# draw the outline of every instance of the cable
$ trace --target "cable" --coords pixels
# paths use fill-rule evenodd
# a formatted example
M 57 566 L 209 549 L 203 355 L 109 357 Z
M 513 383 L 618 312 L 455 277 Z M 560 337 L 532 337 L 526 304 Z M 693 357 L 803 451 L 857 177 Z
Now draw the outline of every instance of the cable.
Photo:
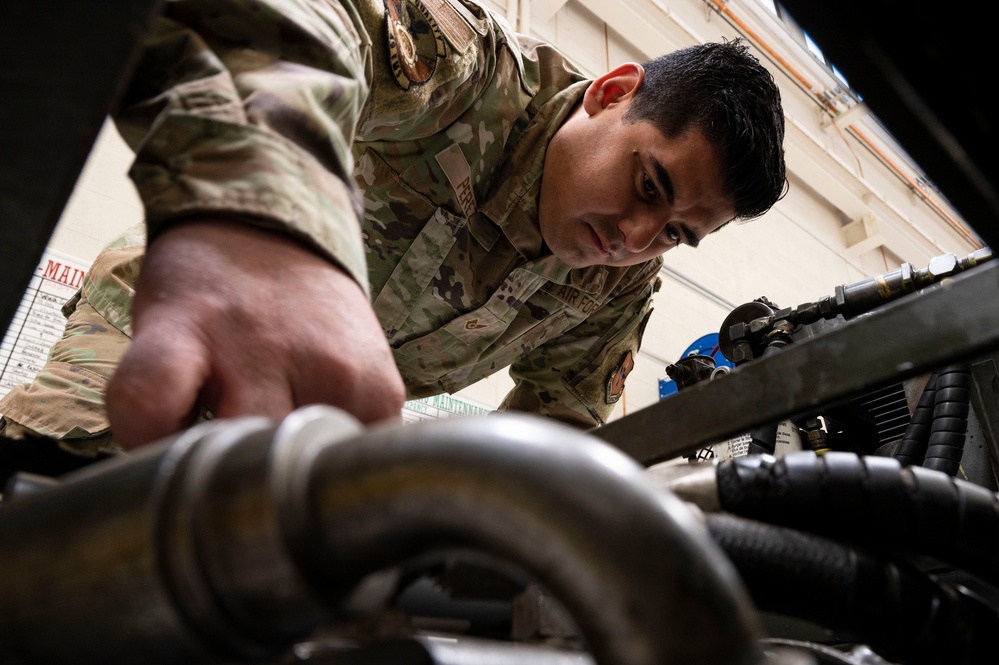
M 941 663 L 978 665 L 997 652 L 999 633 L 999 617 L 978 599 L 880 554 L 861 550 L 818 536 L 729 515 L 707 513 L 706 520 L 709 532 L 734 564 L 759 610 L 803 619 L 835 632 L 838 639 L 867 645 L 883 657 L 900 665 L 937 665 Z
M 968 364 L 952 365 L 940 372 L 937 381 L 932 424 L 925 459 L 923 463 L 924 467 L 944 472 L 951 476 L 956 476 L 963 456 L 970 408 L 971 386 L 971 370 Z
M 909 424 L 906 429 L 898 448 L 893 457 L 905 465 L 916 466 L 921 465 L 926 453 L 932 424 L 937 373 L 932 373 L 921 394 Z
M 929 556 L 963 569 L 994 584 L 999 583 L 999 496 L 982 487 L 924 467 L 903 467 L 896 459 L 881 457 L 860 457 L 852 453 L 830 452 L 820 455 L 809 452 L 789 453 L 778 460 L 768 455 L 739 457 L 719 464 L 716 475 L 720 507 L 727 512 L 859 544 L 883 547 L 910 554 Z

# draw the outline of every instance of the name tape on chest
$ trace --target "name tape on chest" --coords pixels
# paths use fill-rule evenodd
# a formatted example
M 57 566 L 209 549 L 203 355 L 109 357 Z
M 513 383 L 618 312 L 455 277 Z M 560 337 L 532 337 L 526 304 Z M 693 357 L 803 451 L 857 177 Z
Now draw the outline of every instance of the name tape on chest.
M 455 47 L 460 51 L 464 51 L 474 38 L 473 26 L 478 26 L 480 22 L 472 15 L 469 9 L 459 3 L 446 0 L 423 0 L 424 5 L 435 18 L 440 28 Z M 485 29 L 475 30 L 484 35 Z
M 444 172 L 450 184 L 458 204 L 463 214 L 467 218 L 472 216 L 478 210 L 474 192 L 472 188 L 470 167 L 459 147 L 453 144 L 436 155 L 436 160 Z

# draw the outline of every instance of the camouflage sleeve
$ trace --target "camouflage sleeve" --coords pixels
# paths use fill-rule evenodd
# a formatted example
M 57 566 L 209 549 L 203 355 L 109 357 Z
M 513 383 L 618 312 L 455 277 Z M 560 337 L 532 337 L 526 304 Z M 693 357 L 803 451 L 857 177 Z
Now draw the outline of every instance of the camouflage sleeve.
M 63 334 L 51 347 L 45 363 L 30 383 L 16 386 L 0 400 L 0 412 L 3 416 L 2 434 L 12 438 L 22 438 L 28 435 L 52 437 L 60 440 L 60 447 L 71 452 L 89 455 L 120 450 L 113 438 L 104 405 L 106 386 L 131 341 L 131 300 L 144 249 L 144 228 L 139 225 L 126 231 L 104 248 L 87 271 L 81 290 L 66 302 L 62 311 L 68 319 Z
M 474 47 L 490 34 L 486 15 L 451 0 L 174 0 L 165 2 L 114 118 L 119 131 L 137 153 L 130 175 L 145 205 L 150 242 L 169 223 L 194 215 L 224 216 L 296 235 L 349 271 L 363 287 L 368 283 L 358 218 L 360 199 L 353 183 L 351 146 L 359 129 L 376 137 L 394 132 L 432 133 L 448 122 L 453 107 L 473 102 L 478 71 L 487 64 L 484 49 Z
M 370 44 L 357 18 L 341 6 L 316 2 L 223 0 L 181 0 L 165 2 L 114 119 L 121 134 L 137 153 L 130 175 L 144 204 L 150 242 L 169 223 L 193 215 L 223 216 L 293 233 L 348 270 L 361 285 L 366 284 L 366 272 L 357 221 L 355 192 L 349 182 L 352 132 L 367 93 L 365 66 Z
M 404 142 L 432 136 L 442 130 L 459 131 L 452 123 L 473 105 L 482 103 L 483 92 L 491 85 L 505 87 L 509 81 L 495 81 L 499 55 L 504 48 L 512 55 L 522 81 L 525 75 L 524 66 L 516 36 L 505 22 L 475 3 L 458 0 L 379 0 L 373 9 L 371 3 L 361 4 L 363 18 L 372 35 L 384 36 L 371 50 L 371 90 L 358 129 L 359 140 L 366 141 Z
M 661 285 L 657 274 L 658 262 L 654 262 L 656 269 L 650 269 L 643 278 L 618 295 L 579 325 L 526 355 L 511 366 L 510 374 L 516 384 L 500 406 L 499 410 L 517 410 L 534 412 L 583 428 L 590 428 L 606 422 L 623 393 L 625 379 L 634 366 L 645 327 L 652 310 L 652 297 Z

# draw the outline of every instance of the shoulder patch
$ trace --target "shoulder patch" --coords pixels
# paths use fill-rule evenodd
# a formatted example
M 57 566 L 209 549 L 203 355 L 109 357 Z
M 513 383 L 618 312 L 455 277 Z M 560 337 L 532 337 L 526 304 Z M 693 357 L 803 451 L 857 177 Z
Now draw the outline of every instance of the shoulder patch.
M 410 86 L 423 84 L 431 79 L 436 69 L 438 59 L 446 56 L 447 52 L 445 42 L 437 21 L 421 0 L 384 0 L 386 8 L 386 39 L 389 65 L 394 79 L 403 90 L 408 90 Z
M 634 359 L 632 351 L 628 351 L 622 360 L 620 365 L 612 374 L 608 380 L 606 394 L 606 404 L 613 404 L 619 401 L 623 393 L 625 385 L 625 380 L 634 367 Z

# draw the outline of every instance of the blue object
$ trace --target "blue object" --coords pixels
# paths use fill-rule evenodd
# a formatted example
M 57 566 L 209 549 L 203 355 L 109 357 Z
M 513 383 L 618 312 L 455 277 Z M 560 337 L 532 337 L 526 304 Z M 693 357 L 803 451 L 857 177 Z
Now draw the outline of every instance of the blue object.
M 694 355 L 710 356 L 714 359 L 716 367 L 724 367 L 734 368 L 734 364 L 725 357 L 718 348 L 719 333 L 709 333 L 699 338 L 688 347 L 681 357 L 688 357 Z M 673 379 L 658 379 L 660 400 L 678 391 L 676 384 Z

